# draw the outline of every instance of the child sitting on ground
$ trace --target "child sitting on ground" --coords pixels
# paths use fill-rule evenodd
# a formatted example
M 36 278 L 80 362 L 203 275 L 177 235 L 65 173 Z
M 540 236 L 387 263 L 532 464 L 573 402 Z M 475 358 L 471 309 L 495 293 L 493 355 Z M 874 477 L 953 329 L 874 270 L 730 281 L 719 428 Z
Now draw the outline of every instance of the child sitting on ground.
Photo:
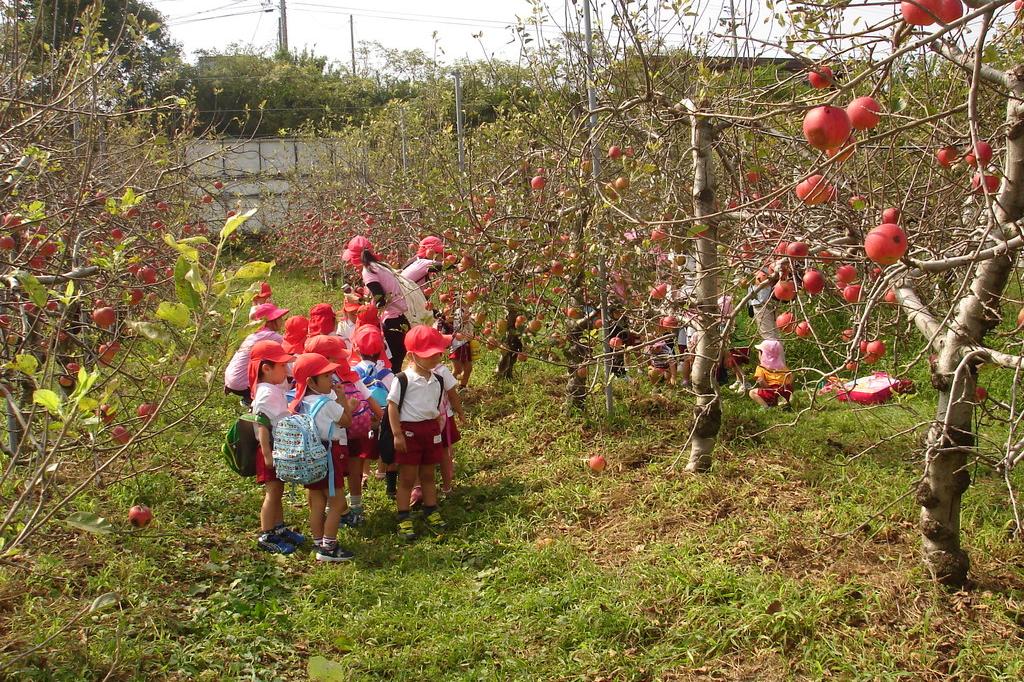
M 759 364 L 754 376 L 756 386 L 749 391 L 750 398 L 764 408 L 777 406 L 780 396 L 789 406 L 793 385 L 792 373 L 786 366 L 782 343 L 776 339 L 765 339 L 754 347 L 760 352 Z

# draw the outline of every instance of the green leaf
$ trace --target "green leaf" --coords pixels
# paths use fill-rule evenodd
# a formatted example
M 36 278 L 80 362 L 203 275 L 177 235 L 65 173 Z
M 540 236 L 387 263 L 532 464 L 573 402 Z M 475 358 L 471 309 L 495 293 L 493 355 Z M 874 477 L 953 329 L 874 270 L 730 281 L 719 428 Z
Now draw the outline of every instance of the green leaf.
M 41 308 L 45 306 L 47 302 L 47 290 L 33 275 L 19 271 L 15 276 L 32 303 Z
M 199 263 L 194 263 L 186 274 L 186 278 L 196 291 L 201 293 L 206 291 L 207 287 L 203 279 L 203 274 Z
M 183 256 L 179 256 L 175 266 L 174 273 L 175 289 L 179 300 L 191 310 L 195 310 L 199 308 L 201 302 L 199 296 L 194 288 L 187 278 L 191 268 L 189 262 Z
M 66 519 L 66 523 L 70 526 L 96 534 L 111 534 L 114 530 L 112 524 L 106 519 L 90 512 L 74 512 Z
M 180 242 L 176 241 L 172 235 L 164 233 L 164 241 L 173 248 L 177 250 L 180 254 L 190 261 L 194 263 L 198 261 L 198 250 L 184 241 Z
M 141 334 L 149 340 L 158 342 L 164 344 L 174 344 L 174 339 L 165 327 L 156 323 L 140 321 L 131 321 L 128 324 L 132 329 Z
M 69 398 L 73 402 L 80 402 L 88 393 L 100 377 L 100 373 L 97 369 L 90 373 L 84 367 L 80 367 L 78 372 L 76 384 L 75 388 Z
M 20 354 L 15 357 L 13 362 L 8 365 L 9 367 L 27 375 L 34 375 L 38 368 L 38 361 L 34 356 L 27 354 Z
M 222 243 L 235 232 L 239 229 L 239 227 L 243 224 L 257 212 L 258 208 L 253 208 L 245 212 L 231 216 L 226 222 L 220 233 L 220 239 Z
M 118 604 L 120 600 L 120 598 L 118 594 L 114 592 L 109 592 L 96 597 L 90 606 L 89 611 L 91 613 L 107 609 Z
M 33 396 L 33 403 L 43 406 L 53 414 L 60 414 L 61 400 L 57 393 L 48 389 L 39 389 L 34 391 Z
M 176 327 L 180 328 L 184 328 L 188 326 L 191 320 L 190 312 L 188 308 L 181 303 L 175 303 L 164 301 L 159 304 L 155 316 L 159 319 L 163 320 Z
M 348 679 L 348 675 L 349 669 L 338 662 L 332 661 L 320 656 L 314 656 L 309 659 L 308 666 L 308 674 L 311 681 L 318 682 L 340 682 Z
M 246 280 L 263 279 L 269 276 L 276 262 L 252 261 L 241 266 L 234 274 L 234 278 Z

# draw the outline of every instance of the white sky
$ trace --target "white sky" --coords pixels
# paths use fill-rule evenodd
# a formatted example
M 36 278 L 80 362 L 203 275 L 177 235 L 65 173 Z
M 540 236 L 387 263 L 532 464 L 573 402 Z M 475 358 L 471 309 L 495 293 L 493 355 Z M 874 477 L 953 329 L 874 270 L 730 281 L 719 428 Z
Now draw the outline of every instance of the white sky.
M 477 59 L 492 56 L 515 61 L 520 57 L 520 44 L 508 27 L 521 19 L 531 26 L 534 4 L 528 0 L 287 0 L 289 44 L 292 50 L 311 49 L 316 53 L 347 64 L 350 56 L 349 15 L 354 15 L 356 43 L 376 41 L 389 48 L 420 49 L 444 62 L 466 57 Z M 188 59 L 201 49 L 222 49 L 233 42 L 271 50 L 276 44 L 280 0 L 147 0 L 166 16 L 172 37 L 183 45 Z M 773 22 L 763 0 L 689 0 L 692 14 L 684 19 L 686 26 L 698 26 L 702 35 L 713 29 L 722 34 L 728 30 L 719 23 L 732 4 L 740 18 L 745 18 L 746 31 L 760 41 L 780 43 L 784 32 Z M 557 38 L 566 22 L 566 13 L 580 10 L 584 0 L 543 0 L 544 10 L 540 37 Z M 853 0 L 843 19 L 847 29 L 852 29 L 854 16 L 872 24 L 893 15 L 899 3 L 882 0 Z M 648 0 L 649 13 L 660 12 L 659 20 L 672 45 L 681 45 L 686 31 L 672 11 L 657 8 L 669 1 Z M 611 29 L 612 0 L 593 0 L 605 28 Z M 710 38 L 713 53 L 728 54 L 732 45 L 723 38 Z M 752 40 L 747 46 L 748 54 L 765 53 L 763 44 Z M 780 10 L 784 10 L 788 0 L 775 0 Z M 738 47 L 745 49 L 742 37 Z M 767 54 L 781 54 L 772 49 Z
M 520 45 L 507 27 L 521 18 L 529 22 L 534 6 L 526 0 L 309 0 L 287 0 L 289 44 L 292 49 L 312 48 L 315 52 L 348 63 L 350 51 L 349 14 L 354 15 L 356 43 L 376 41 L 390 48 L 419 48 L 432 55 L 435 49 L 434 31 L 437 35 L 438 59 L 445 62 L 464 57 L 475 59 L 491 56 L 513 60 L 520 56 Z M 262 47 L 276 46 L 279 0 L 149 0 L 167 19 L 171 33 L 184 47 L 189 58 L 199 49 L 222 48 L 233 42 Z M 715 24 L 730 0 L 694 0 L 697 17 L 686 20 L 708 28 Z M 560 33 L 557 26 L 565 23 L 565 7 L 574 7 L 568 0 L 546 0 L 547 12 L 541 34 L 552 39 Z M 738 14 L 744 14 L 744 7 L 753 7 L 749 21 L 752 31 L 760 37 L 767 37 L 766 28 L 756 29 L 768 16 L 756 0 L 733 0 Z M 666 9 L 661 15 L 676 43 L 680 44 L 683 30 Z M 611 16 L 611 6 L 608 0 L 595 0 L 595 5 L 603 18 Z M 655 0 L 649 4 L 653 8 L 660 4 Z M 483 31 L 479 41 L 473 34 Z M 582 7 L 582 0 L 576 0 L 577 6 Z

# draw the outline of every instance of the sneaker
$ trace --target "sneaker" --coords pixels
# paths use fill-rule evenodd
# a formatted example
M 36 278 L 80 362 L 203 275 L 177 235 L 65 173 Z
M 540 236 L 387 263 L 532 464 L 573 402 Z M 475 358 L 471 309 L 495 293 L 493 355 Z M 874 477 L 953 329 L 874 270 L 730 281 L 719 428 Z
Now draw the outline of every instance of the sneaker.
M 446 523 L 440 515 L 439 511 L 435 510 L 425 517 L 426 523 L 436 530 L 440 530 L 446 528 Z
M 300 533 L 289 528 L 284 527 L 276 530 L 277 535 L 290 544 L 297 546 L 301 545 L 306 542 L 306 537 Z
M 407 541 L 411 541 L 415 539 L 416 535 L 412 520 L 407 518 L 407 519 L 398 522 L 398 533 L 401 538 Z
M 421 486 L 416 486 L 411 490 L 410 506 L 414 507 L 421 504 L 423 495 Z
M 341 524 L 354 528 L 364 524 L 365 518 L 362 508 L 352 508 L 341 518 Z
M 285 555 L 293 554 L 296 550 L 296 546 L 286 540 L 280 536 L 272 532 L 264 532 L 258 537 L 257 548 L 263 551 Z
M 316 561 L 331 562 L 342 562 L 351 560 L 354 556 L 354 554 L 344 549 L 339 544 L 334 544 L 334 546 L 329 548 L 325 546 L 318 547 L 316 554 Z

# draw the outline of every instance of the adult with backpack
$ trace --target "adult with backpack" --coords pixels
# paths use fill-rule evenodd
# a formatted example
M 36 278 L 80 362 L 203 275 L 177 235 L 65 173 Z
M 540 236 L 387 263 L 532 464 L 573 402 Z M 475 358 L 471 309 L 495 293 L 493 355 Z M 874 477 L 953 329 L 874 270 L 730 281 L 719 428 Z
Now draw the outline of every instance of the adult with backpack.
M 403 366 L 406 353 L 404 339 L 412 324 L 430 324 L 433 318 L 427 307 L 426 300 L 418 286 L 378 259 L 372 249 L 372 244 L 366 237 L 357 236 L 350 239 L 342 258 L 352 266 L 361 269 L 362 280 L 380 314 L 383 335 L 389 351 L 393 368 L 399 369 Z

